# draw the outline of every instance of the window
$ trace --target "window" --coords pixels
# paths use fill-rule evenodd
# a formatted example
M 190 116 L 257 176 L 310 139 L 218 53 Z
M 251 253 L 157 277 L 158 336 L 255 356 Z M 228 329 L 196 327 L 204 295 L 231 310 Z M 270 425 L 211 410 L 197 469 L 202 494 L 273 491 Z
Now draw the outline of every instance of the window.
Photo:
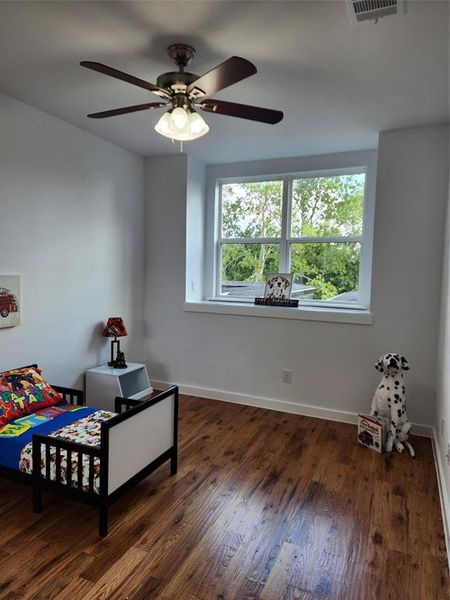
M 266 177 L 217 180 L 217 229 L 215 259 L 215 299 L 243 302 L 253 302 L 255 296 L 262 296 L 267 275 L 274 272 L 293 272 L 292 297 L 299 299 L 301 305 L 314 305 L 343 308 L 368 308 L 368 296 L 370 253 L 365 234 L 365 202 L 366 168 Z

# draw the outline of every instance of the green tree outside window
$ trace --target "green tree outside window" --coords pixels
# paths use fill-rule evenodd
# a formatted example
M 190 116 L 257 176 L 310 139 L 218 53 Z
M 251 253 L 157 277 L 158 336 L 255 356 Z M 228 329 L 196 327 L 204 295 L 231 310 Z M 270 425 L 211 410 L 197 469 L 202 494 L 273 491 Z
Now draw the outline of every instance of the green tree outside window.
M 327 300 L 344 293 L 358 290 L 361 245 L 359 240 L 338 241 L 326 238 L 358 238 L 362 233 L 365 174 L 355 174 L 298 178 L 293 180 L 290 207 L 290 229 L 288 233 L 291 271 L 294 275 L 294 282 L 314 289 L 314 299 Z M 221 238 L 226 239 L 241 238 L 255 241 L 255 243 L 227 243 L 221 245 L 222 281 L 263 282 L 269 273 L 280 271 L 280 245 L 278 241 L 282 235 L 283 181 L 252 182 L 223 184 L 221 193 L 222 205 Z M 270 238 L 270 242 L 261 243 L 258 238 Z

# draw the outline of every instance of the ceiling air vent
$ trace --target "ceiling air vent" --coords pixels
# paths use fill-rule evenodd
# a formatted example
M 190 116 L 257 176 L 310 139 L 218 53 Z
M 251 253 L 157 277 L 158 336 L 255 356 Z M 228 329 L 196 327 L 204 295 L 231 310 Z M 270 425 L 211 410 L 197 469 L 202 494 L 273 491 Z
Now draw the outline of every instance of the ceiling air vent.
M 364 22 L 371 21 L 376 21 L 380 18 L 390 15 L 394 15 L 403 12 L 403 0 L 347 0 L 347 5 L 351 22 L 354 25 Z

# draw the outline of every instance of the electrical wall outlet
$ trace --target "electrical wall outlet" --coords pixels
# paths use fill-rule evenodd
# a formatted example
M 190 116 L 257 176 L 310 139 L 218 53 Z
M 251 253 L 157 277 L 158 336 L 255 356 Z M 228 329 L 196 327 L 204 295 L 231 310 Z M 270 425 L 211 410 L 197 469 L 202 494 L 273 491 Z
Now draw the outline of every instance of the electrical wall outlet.
M 292 371 L 287 369 L 284 369 L 282 373 L 282 381 L 285 383 L 291 383 L 292 381 Z

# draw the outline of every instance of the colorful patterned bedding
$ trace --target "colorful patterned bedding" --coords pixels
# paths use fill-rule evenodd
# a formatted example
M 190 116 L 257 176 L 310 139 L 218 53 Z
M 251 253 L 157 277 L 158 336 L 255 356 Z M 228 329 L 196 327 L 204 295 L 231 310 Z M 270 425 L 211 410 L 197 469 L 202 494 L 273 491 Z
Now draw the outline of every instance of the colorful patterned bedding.
M 97 448 L 100 444 L 100 431 L 101 423 L 113 417 L 115 413 L 92 408 L 78 407 L 65 404 L 46 409 L 15 421 L 0 429 L 0 464 L 9 468 L 16 469 L 28 474 L 32 473 L 32 436 L 36 433 L 86 445 Z M 82 478 L 83 490 L 88 489 L 89 455 L 82 455 Z M 67 483 L 67 454 L 66 450 L 61 450 L 61 483 Z M 78 476 L 78 454 L 72 452 L 72 483 L 77 488 Z M 56 448 L 52 448 L 50 455 L 50 473 L 51 479 L 56 480 Z M 94 458 L 94 491 L 99 493 L 99 460 Z M 42 446 L 41 465 L 42 474 L 46 473 L 46 462 L 45 448 Z
M 113 417 L 115 413 L 99 410 L 91 414 L 49 434 L 50 437 L 94 447 L 100 447 L 100 439 L 101 423 Z M 70 468 L 67 463 L 67 450 L 61 449 L 61 483 L 66 485 L 68 469 L 71 470 L 72 487 L 78 487 L 78 453 L 72 452 Z M 28 443 L 21 451 L 19 466 L 19 470 L 28 474 L 32 474 L 32 443 Z M 82 491 L 89 491 L 89 455 L 82 454 Z M 100 492 L 100 461 L 99 457 L 94 457 L 94 472 L 93 487 L 95 494 Z M 56 448 L 51 446 L 50 455 L 50 480 L 56 480 Z M 41 474 L 46 475 L 46 448 L 41 445 Z

